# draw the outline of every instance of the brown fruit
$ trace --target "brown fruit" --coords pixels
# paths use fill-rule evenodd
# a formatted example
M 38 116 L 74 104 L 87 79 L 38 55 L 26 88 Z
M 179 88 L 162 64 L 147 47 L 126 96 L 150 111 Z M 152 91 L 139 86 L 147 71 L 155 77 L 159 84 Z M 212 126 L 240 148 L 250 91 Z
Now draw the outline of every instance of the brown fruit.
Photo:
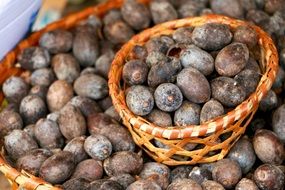
M 129 174 L 121 174 L 113 176 L 110 178 L 109 179 L 117 182 L 125 189 L 127 189 L 128 186 L 136 181 L 134 177 Z
M 265 5 L 264 9 L 267 13 L 271 14 L 277 11 L 282 9 L 284 6 L 284 1 L 282 0 L 265 0 Z
M 16 129 L 11 132 L 11 133 L 4 137 L 4 144 L 5 148 L 9 155 L 13 160 L 16 160 L 25 154 L 29 151 L 38 148 L 36 141 L 25 132 L 21 130 Z
M 261 190 L 281 190 L 284 188 L 285 184 L 285 176 L 283 172 L 277 166 L 268 164 L 265 164 L 260 166 L 255 170 L 253 178 L 254 178 L 254 181 Z
M 52 70 L 48 68 L 40 68 L 42 69 L 38 69 L 34 71 L 33 72 L 31 75 L 31 83 L 34 87 L 36 85 L 49 86 L 55 79 L 55 78 L 54 74 Z
M 214 13 L 219 14 L 225 15 L 236 18 L 243 18 L 244 16 L 243 8 L 239 1 L 240 0 L 211 0 L 210 2 L 210 6 Z
M 201 10 L 201 9 L 205 8 L 206 3 L 202 1 L 196 1 L 198 0 L 192 1 L 186 1 L 180 0 L 181 2 L 179 7 L 178 8 L 179 17 L 184 18 L 196 16 L 198 16 L 198 15 Z
M 17 168 L 19 171 L 24 170 L 27 172 L 38 177 L 40 168 L 43 162 L 51 156 L 52 156 L 52 152 L 46 149 L 35 149 L 28 152 L 28 153 L 21 157 L 17 160 Z
M 27 126 L 22 130 L 25 132 L 31 137 L 35 140 L 36 140 L 35 133 L 34 132 L 35 124 L 31 124 Z
M 285 124 L 284 126 L 285 118 L 285 104 L 283 104 L 274 111 L 272 119 L 272 126 L 273 130 L 275 133 L 284 144 L 285 142 Z
M 134 32 L 131 27 L 121 20 L 117 20 L 117 21 L 108 24 L 104 26 L 104 29 L 103 29 L 105 37 L 110 41 L 115 44 L 119 44 L 127 42 L 134 34 Z
M 194 125 L 198 125 L 200 121 L 200 115 L 201 109 L 200 105 L 193 103 L 192 103 L 188 101 L 184 101 L 180 108 L 179 109 L 175 111 L 174 117 L 174 121 L 175 125 L 180 126 Z
M 282 143 L 275 133 L 271 131 L 264 129 L 263 129 L 256 131 L 256 132 L 253 139 L 253 144 L 254 150 L 257 156 L 263 163 L 276 164 L 280 164 L 283 162 L 284 156 L 284 147 Z
M 241 43 L 235 42 L 223 48 L 218 54 L 215 60 L 215 68 L 218 73 L 223 76 L 229 76 L 229 77 L 233 76 L 237 74 L 244 69 L 245 66 L 248 61 L 249 57 L 249 51 L 246 45 L 245 45 Z
M 200 119 L 200 123 L 203 123 L 213 119 L 224 114 L 225 112 L 223 105 L 218 101 L 214 99 L 212 99 L 210 100 L 204 104 L 201 110 Z
M 40 169 L 40 177 L 47 181 L 48 182 L 54 184 L 58 184 L 62 183 L 69 178 L 72 174 L 74 170 L 75 166 L 74 158 L 71 152 L 61 151 L 46 159 L 43 163 Z
M 101 180 L 96 180 L 91 183 L 90 184 L 90 190 L 123 190 L 123 188 L 118 182 L 106 179 L 99 179 Z
M 103 113 L 99 113 L 97 114 L 93 114 L 88 116 L 87 120 L 88 130 L 91 135 L 100 133 L 101 130 L 107 126 L 112 124 L 116 124 L 117 122 L 109 116 Z
M 70 102 L 73 106 L 77 107 L 86 118 L 90 115 L 102 112 L 102 111 L 98 104 L 94 101 L 93 100 L 86 97 L 78 96 L 76 96 L 72 98 Z
M 85 74 L 76 79 L 74 83 L 74 90 L 77 94 L 77 95 L 89 98 L 96 100 L 101 99 L 107 96 L 108 94 L 108 85 L 106 80 L 100 76 L 95 74 Z
M 157 51 L 162 53 L 165 54 L 168 52 L 169 48 L 175 44 L 174 40 L 171 37 L 163 35 L 163 36 L 151 38 L 150 40 L 146 42 L 145 46 L 147 50 L 148 54 L 150 54 L 152 52 Z
M 192 43 L 191 36 L 192 36 L 192 32 L 194 28 L 190 27 L 181 28 L 177 29 L 173 34 L 172 37 L 175 41 L 177 43 L 188 44 Z
M 51 64 L 57 78 L 57 79 L 61 80 L 65 80 L 69 83 L 73 83 L 74 80 L 79 77 L 80 73 L 80 66 L 76 59 L 70 54 L 65 54 L 61 53 L 63 54 L 59 54 L 55 55 L 52 59 L 52 63 Z
M 59 111 L 61 109 L 70 101 L 73 96 L 73 89 L 71 85 L 64 80 L 56 80 L 49 88 L 47 94 L 47 103 L 48 107 L 51 112 Z
M 121 151 L 123 152 L 118 152 L 114 154 L 110 157 L 105 160 L 103 164 L 104 168 L 105 171 L 108 176 L 112 176 L 120 174 L 126 173 L 134 175 L 138 174 L 141 172 L 143 165 L 143 159 L 136 153 L 128 151 Z
M 215 164 L 212 174 L 214 180 L 222 184 L 226 189 L 230 189 L 232 188 L 238 183 L 242 176 L 242 172 L 240 167 L 236 161 L 227 159 L 223 159 L 219 161 Z
M 84 143 L 84 149 L 89 156 L 96 160 L 104 160 L 110 156 L 112 152 L 112 145 L 108 138 L 102 135 L 97 134 L 95 135 L 94 133 L 94 135 L 87 137 Z
M 214 50 L 218 50 L 222 48 L 231 42 L 233 35 L 230 31 L 229 27 L 226 25 L 214 23 L 208 23 L 210 24 L 205 24 L 201 26 L 195 28 L 192 33 L 192 40 L 195 45 L 205 50 L 213 51 Z
M 182 70 L 177 76 L 177 85 L 181 90 L 184 96 L 190 101 L 194 103 L 203 103 L 209 100 L 211 95 L 211 91 L 209 83 L 205 76 L 199 71 L 191 67 Z
M 108 52 L 103 54 L 99 57 L 98 58 L 95 63 L 95 68 L 97 73 L 104 77 L 106 79 L 108 79 L 108 75 L 111 65 L 112 62 L 114 57 L 114 52 L 112 51 L 108 51 Z
M 230 107 L 234 107 L 238 105 L 244 101 L 246 97 L 246 93 L 244 87 L 238 84 L 237 81 L 231 78 L 227 77 L 219 77 L 211 81 L 211 85 L 212 97 L 220 102 L 225 106 Z
M 146 56 L 146 60 L 145 60 L 147 64 L 150 68 L 154 66 L 155 65 L 160 63 L 161 65 L 161 62 L 167 62 L 168 58 L 166 55 L 161 52 L 157 51 L 155 51 L 148 53 L 148 55 Z
M 44 48 L 46 48 L 49 52 L 53 54 L 62 53 L 68 52 L 72 47 L 73 39 L 72 33 L 71 33 L 68 31 L 61 29 L 58 29 L 44 33 L 41 37 L 39 41 L 39 45 Z
M 19 104 L 23 98 L 27 95 L 29 91 L 29 87 L 28 85 L 22 78 L 14 76 L 12 76 L 9 78 L 3 83 L 2 90 L 5 96 L 9 102 Z
M 100 107 L 105 111 L 106 110 L 112 106 L 113 106 L 111 97 L 109 96 L 107 97 L 106 97 L 98 101 L 97 102 Z
M 134 0 L 125 0 L 121 8 L 121 12 L 122 16 L 127 23 L 134 29 L 137 30 L 141 30 L 149 27 L 151 21 L 151 17 L 150 12 L 147 7 L 147 6 Z M 134 13 L 135 11 L 135 15 Z
M 84 136 L 80 136 L 82 137 L 77 137 L 72 139 L 72 140 L 67 143 L 63 150 L 63 151 L 67 151 L 72 153 L 74 155 L 75 163 L 78 163 L 88 158 L 88 156 L 84 149 L 84 144 L 86 137 Z
M 127 190 L 151 190 L 149 189 L 154 190 L 162 190 L 162 189 L 155 181 L 146 179 L 140 179 L 136 181 L 129 185 L 126 189 Z
M 103 162 L 92 159 L 88 159 L 81 162 L 77 165 L 75 170 L 72 176 L 72 178 L 82 178 L 88 181 L 89 182 L 91 182 L 95 180 L 101 179 L 103 175 L 103 168 L 102 163 Z
M 225 188 L 220 184 L 214 181 L 210 180 L 208 180 L 204 181 L 202 184 L 201 183 L 203 190 L 225 190 Z
M 149 162 L 144 164 L 142 169 L 139 175 L 142 179 L 146 179 L 151 178 L 153 177 L 155 181 L 162 189 L 166 189 L 169 184 L 170 173 L 170 169 L 165 165 L 160 163 L 153 162 Z
M 187 189 L 196 190 L 202 190 L 202 187 L 197 183 L 191 179 L 180 179 L 176 180 L 170 184 L 167 188 L 167 190 L 189 190 Z
M 86 132 L 86 123 L 84 117 L 78 108 L 70 104 L 67 104 L 60 112 L 60 114 L 58 120 L 58 124 L 61 132 L 66 139 L 70 140 L 76 137 L 79 137 L 85 134 Z
M 74 178 L 69 180 L 64 183 L 63 182 L 62 188 L 65 190 L 86 190 L 90 188 L 90 185 L 88 181 L 82 178 Z
M 15 129 L 22 129 L 23 127 L 23 122 L 21 117 L 17 112 L 6 110 L 0 112 L 0 137 L 1 139 L 5 136 L 7 135 Z
M 245 69 L 243 70 L 237 74 L 234 78 L 241 86 L 243 86 L 246 91 L 246 97 L 249 97 L 254 91 L 255 93 L 256 87 L 257 87 L 261 77 L 261 75 L 255 71 L 249 69 Z
M 40 97 L 41 99 L 46 100 L 47 90 L 48 92 L 48 88 L 49 87 L 45 86 L 36 85 L 32 87 L 29 92 L 29 95 L 35 95 Z
M 104 113 L 108 115 L 114 119 L 119 122 L 121 121 L 121 118 L 119 114 L 116 110 L 114 106 L 109 107 L 107 110 L 106 109 Z
M 247 136 L 244 136 L 233 146 L 229 153 L 227 157 L 230 159 L 237 161 L 239 164 L 243 173 L 244 174 L 248 173 L 252 168 L 255 162 L 256 158 L 256 156 L 254 152 L 253 146 L 251 142 Z
M 258 190 L 258 188 L 256 184 L 251 180 L 246 178 L 242 178 L 238 184 L 236 185 L 235 190 Z
M 212 173 L 208 170 L 202 167 L 197 167 L 197 166 L 193 168 L 191 172 L 190 172 L 188 177 L 193 180 L 197 183 L 201 185 L 204 181 L 209 180 L 213 179 L 212 178 Z
M 278 98 L 276 93 L 272 90 L 269 90 L 267 93 L 267 94 L 261 101 L 259 105 L 259 110 L 264 111 L 262 112 L 270 111 L 276 108 L 277 108 L 279 101 L 278 103 Z M 280 137 L 278 138 L 282 137 L 282 135 L 278 135 L 278 133 L 276 134 Z M 274 125 L 273 123 L 272 125 Z
M 129 61 L 124 65 L 122 73 L 122 76 L 125 82 L 130 85 L 137 85 L 142 84 L 146 81 L 148 74 L 148 69 L 149 71 L 147 64 L 140 60 L 132 60 L 130 61 Z
M 45 103 L 39 96 L 33 95 L 29 95 L 22 99 L 19 110 L 23 120 L 26 125 L 30 124 L 34 124 L 41 118 L 45 117 L 47 114 L 47 109 Z
M 178 166 L 173 169 L 170 174 L 170 181 L 171 183 L 178 179 L 181 179 L 188 178 L 189 174 L 191 171 L 193 167 L 191 166 L 186 166 L 182 165 L 184 166 Z
M 53 149 L 58 148 L 62 148 L 64 144 L 64 139 L 61 133 L 58 124 L 55 122 L 47 119 L 41 118 L 43 119 L 38 120 L 34 128 L 34 131 L 35 137 L 37 140 L 37 141 L 42 148 Z
M 245 44 L 249 47 L 253 47 L 257 44 L 258 38 L 257 34 L 256 34 L 255 30 L 247 26 L 238 26 L 234 34 L 234 41 L 239 42 Z

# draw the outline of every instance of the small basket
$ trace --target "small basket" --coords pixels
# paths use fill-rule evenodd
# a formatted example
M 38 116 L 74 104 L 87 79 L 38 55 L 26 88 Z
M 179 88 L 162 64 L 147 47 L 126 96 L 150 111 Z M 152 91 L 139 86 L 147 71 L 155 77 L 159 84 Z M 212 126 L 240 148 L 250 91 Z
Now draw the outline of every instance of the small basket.
M 80 12 L 72 14 L 66 17 L 61 20 L 48 25 L 48 26 L 41 30 L 32 34 L 26 39 L 19 43 L 18 45 L 14 50 L 7 54 L 0 64 L 0 85 L 2 85 L 6 79 L 13 75 L 18 75 L 25 74 L 23 70 L 17 65 L 16 59 L 18 54 L 24 49 L 28 47 L 37 45 L 40 37 L 45 32 L 60 28 L 65 29 L 69 29 L 75 26 L 81 21 L 85 19 L 91 15 L 96 15 L 101 17 L 110 10 L 116 8 L 120 8 L 125 0 L 108 0 L 107 2 L 99 4 L 98 6 L 88 8 Z M 15 168 L 11 167 L 5 159 L 2 152 L 0 154 L 0 170 L 11 183 L 12 185 L 12 189 L 15 190 L 19 188 L 27 190 L 58 190 L 61 189 L 50 184 L 39 178 L 29 174 L 23 171 L 21 172 L 17 171 Z M 0 91 L 0 112 L 1 110 L 1 105 L 3 105 L 4 97 L 3 93 L 4 92 Z M 138 0 L 143 3 L 147 3 L 152 0 Z M 0 150 L 3 148 L 2 139 L 0 139 Z
M 278 53 L 271 38 L 260 28 L 243 21 L 232 19 L 224 16 L 216 15 L 208 15 L 206 16 L 182 19 L 161 24 L 146 30 L 135 36 L 127 43 L 126 43 L 116 55 L 111 67 L 109 75 L 109 84 L 110 94 L 115 108 L 123 119 L 123 123 L 130 131 L 136 144 L 146 151 L 147 154 L 157 161 L 169 165 L 179 165 L 211 162 L 222 159 L 233 145 L 240 137 L 244 133 L 247 126 L 250 122 L 258 107 L 259 103 L 271 87 L 276 75 L 278 68 Z M 131 51 L 135 45 L 143 45 L 150 39 L 157 36 L 166 35 L 170 35 L 178 28 L 191 26 L 196 27 L 206 23 L 221 23 L 229 25 L 233 31 L 237 26 L 246 25 L 252 27 L 257 33 L 259 37 L 258 43 L 260 47 L 260 57 L 259 61 L 263 72 L 264 73 L 255 92 L 247 99 L 239 105 L 233 110 L 222 116 L 200 125 L 192 125 L 184 127 L 173 127 L 163 128 L 151 123 L 143 118 L 133 114 L 126 105 L 125 96 L 126 85 L 122 81 L 122 73 L 123 67 L 126 61 L 132 59 Z M 194 150 L 187 150 L 183 147 L 190 143 L 198 144 Z M 167 148 L 160 148 L 154 145 L 155 140 L 167 146 Z

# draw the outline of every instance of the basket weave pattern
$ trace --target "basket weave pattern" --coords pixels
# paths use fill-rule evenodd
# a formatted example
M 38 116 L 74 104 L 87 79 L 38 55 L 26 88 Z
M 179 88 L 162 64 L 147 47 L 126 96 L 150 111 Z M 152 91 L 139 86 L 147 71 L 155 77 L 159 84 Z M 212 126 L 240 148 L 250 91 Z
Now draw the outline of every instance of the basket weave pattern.
M 127 126 L 137 144 L 142 148 L 153 158 L 157 161 L 169 165 L 194 164 L 199 163 L 212 162 L 223 158 L 229 150 L 245 131 L 247 126 L 251 120 L 258 107 L 259 103 L 271 87 L 276 75 L 278 67 L 278 53 L 271 38 L 261 29 L 246 22 L 229 18 L 224 16 L 214 15 L 208 15 L 206 16 L 176 20 L 161 24 L 146 30 L 132 38 L 129 42 L 125 44 L 117 54 L 112 64 L 109 76 L 109 87 L 114 106 L 122 118 L 125 126 Z M 256 90 L 250 97 L 235 108 L 235 109 L 220 117 L 200 125 L 192 125 L 185 127 L 173 127 L 163 128 L 149 122 L 143 118 L 135 115 L 128 109 L 125 99 L 125 94 L 126 86 L 122 85 L 122 69 L 127 60 L 132 59 L 131 51 L 135 45 L 143 45 L 150 39 L 157 36 L 172 34 L 175 30 L 182 27 L 199 26 L 207 23 L 222 23 L 230 26 L 232 30 L 242 25 L 247 25 L 253 28 L 257 33 L 259 37 L 258 41 L 260 48 L 260 64 L 263 74 Z M 190 143 L 198 144 L 195 150 L 186 150 L 184 146 Z M 160 148 L 154 145 L 154 141 L 162 143 L 168 147 Z
M 49 24 L 48 26 L 41 30 L 32 34 L 26 39 L 19 43 L 17 47 L 13 50 L 7 54 L 0 64 L 0 85 L 2 85 L 6 79 L 13 75 L 19 75 L 23 74 L 23 70 L 16 64 L 16 59 L 18 54 L 24 49 L 28 47 L 37 45 L 40 37 L 45 32 L 61 28 L 62 29 L 69 29 L 77 25 L 81 21 L 85 19 L 91 15 L 96 15 L 101 17 L 107 12 L 111 9 L 116 8 L 120 8 L 124 0 L 109 0 L 105 3 L 100 4 L 97 6 L 88 8 L 80 12 L 72 14 L 56 22 Z M 23 171 L 21 172 L 10 166 L 4 158 L 2 153 L 0 153 L 0 170 L 12 184 L 12 189 L 15 190 L 20 187 L 29 190 L 59 190 L 60 188 L 52 186 L 52 185 L 39 178 L 29 174 Z M 0 106 L 4 99 L 3 91 L 0 91 Z M 143 3 L 147 3 L 151 0 L 138 0 Z M 0 149 L 2 148 L 1 139 L 0 140 Z

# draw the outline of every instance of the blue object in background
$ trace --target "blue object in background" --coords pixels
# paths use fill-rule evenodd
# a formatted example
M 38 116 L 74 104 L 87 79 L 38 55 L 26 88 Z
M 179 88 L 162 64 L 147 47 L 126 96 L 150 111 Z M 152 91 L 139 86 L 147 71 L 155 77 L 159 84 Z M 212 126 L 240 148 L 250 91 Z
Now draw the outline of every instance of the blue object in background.
M 41 0 L 0 0 L 0 60 L 12 49 L 13 49 L 18 42 L 28 33 L 32 25 L 36 18 L 36 16 L 41 6 Z

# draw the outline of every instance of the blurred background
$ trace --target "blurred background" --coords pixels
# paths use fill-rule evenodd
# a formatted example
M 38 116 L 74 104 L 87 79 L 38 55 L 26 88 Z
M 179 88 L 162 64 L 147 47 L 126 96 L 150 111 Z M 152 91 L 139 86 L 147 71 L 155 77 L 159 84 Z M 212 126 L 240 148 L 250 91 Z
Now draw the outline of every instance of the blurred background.
M 29 30 L 24 32 L 23 34 L 24 36 L 31 31 L 35 31 L 40 29 L 42 28 L 49 23 L 53 22 L 59 19 L 64 16 L 81 10 L 87 7 L 92 6 L 104 1 L 105 0 L 42 0 L 40 5 L 40 9 L 36 11 L 36 15 L 32 15 L 35 17 L 33 23 L 33 25 L 29 26 Z M 11 188 L 8 182 L 5 178 L 1 172 L 0 173 L 0 190 L 10 190 Z M 0 13 L 2 8 L 3 11 L 5 7 L 5 6 L 9 5 L 10 2 L 15 3 L 15 1 L 4 0 L 0 0 Z M 5 54 L 7 53 L 5 52 L 10 50 L 6 49 L 4 50 L 3 51 L 3 55 Z M 15 45 L 20 39 L 15 39 Z M 0 24 L 5 22 L 3 22 L 4 21 L 0 19 Z M 11 48 L 8 49 L 11 49 L 14 45 L 14 44 L 10 44 Z M 1 53 L 0 55 L 0 61 L 1 59 Z M 31 5 L 32 3 L 34 1 L 31 1 Z M 2 28 L 0 31 L 1 32 Z

